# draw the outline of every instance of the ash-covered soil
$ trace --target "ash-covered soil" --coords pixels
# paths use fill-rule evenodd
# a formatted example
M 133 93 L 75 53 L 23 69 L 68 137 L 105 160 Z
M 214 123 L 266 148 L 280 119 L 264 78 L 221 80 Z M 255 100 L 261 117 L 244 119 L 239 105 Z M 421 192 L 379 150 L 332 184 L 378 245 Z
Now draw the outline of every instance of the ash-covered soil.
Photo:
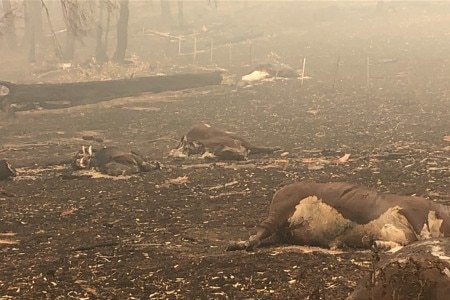
M 7 159 L 20 173 L 14 180 L 2 181 L 0 187 L 8 193 L 0 193 L 0 240 L 11 241 L 0 245 L 0 299 L 343 299 L 355 288 L 356 282 L 371 270 L 371 256 L 369 252 L 351 250 L 340 252 L 286 245 L 259 249 L 253 253 L 224 251 L 228 241 L 245 238 L 265 216 L 274 191 L 296 180 L 347 181 L 371 186 L 382 192 L 424 196 L 443 203 L 450 203 L 450 143 L 444 138 L 450 134 L 450 105 L 447 86 L 449 71 L 441 66 L 448 57 L 450 46 L 439 37 L 442 28 L 431 34 L 429 22 L 444 24 L 443 11 L 433 11 L 437 17 L 433 19 L 422 16 L 420 7 L 411 11 L 399 10 L 384 18 L 402 25 L 386 32 L 386 24 L 378 19 L 350 18 L 340 20 L 340 27 L 326 18 L 312 25 L 291 15 L 290 34 L 274 36 L 271 44 L 288 62 L 302 65 L 296 54 L 303 48 L 308 56 L 308 78 L 301 87 L 300 80 L 275 80 L 248 86 L 231 84 L 185 91 L 151 94 L 66 109 L 21 112 L 13 119 L 0 119 L 0 158 Z M 257 144 L 282 147 L 284 151 L 273 155 L 261 155 L 244 162 L 215 162 L 171 159 L 166 156 L 182 134 L 197 122 L 203 122 L 238 133 Z M 64 179 L 74 153 L 89 142 L 95 146 L 110 145 L 127 147 L 163 164 L 163 169 L 125 178 L 90 178 Z M 378 64 L 372 82 L 365 86 L 365 50 L 377 58 L 396 58 L 399 62 L 385 67 Z M 343 65 L 335 81 L 333 76 L 339 51 Z M 95 136 L 103 139 L 103 143 L 84 141 L 82 136 Z M 327 31 L 332 28 L 338 30 L 346 44 L 339 44 L 339 38 Z M 416 14 L 421 25 L 403 25 Z M 371 25 L 368 37 L 359 25 L 362 21 Z M 345 154 L 350 154 L 349 161 L 337 162 Z M 370 37 L 373 47 L 367 48 Z

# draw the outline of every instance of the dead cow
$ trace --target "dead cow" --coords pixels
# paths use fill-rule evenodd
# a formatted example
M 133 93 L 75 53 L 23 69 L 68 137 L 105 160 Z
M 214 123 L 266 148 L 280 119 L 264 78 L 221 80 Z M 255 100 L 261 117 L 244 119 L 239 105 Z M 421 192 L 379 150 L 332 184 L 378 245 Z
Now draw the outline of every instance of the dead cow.
M 74 169 L 89 169 L 93 168 L 105 174 L 113 176 L 135 174 L 141 172 L 146 172 L 151 170 L 160 169 L 160 164 L 157 162 L 148 162 L 141 156 L 133 151 L 129 152 L 117 147 L 105 147 L 99 150 L 94 150 L 91 146 L 87 147 L 83 146 L 81 151 L 75 155 Z
M 245 139 L 233 133 L 212 127 L 207 124 L 197 124 L 190 129 L 187 134 L 182 137 L 180 142 L 176 148 L 171 151 L 170 156 L 177 157 L 185 157 L 193 155 L 199 155 L 203 157 L 215 157 L 222 160 L 246 160 L 249 154 L 266 153 L 272 153 L 281 149 L 277 147 L 268 147 L 256 146 L 252 144 Z
M 444 300 L 449 299 L 450 291 L 450 238 L 435 238 L 416 242 L 406 246 L 396 253 L 388 255 L 382 258 L 380 262 L 376 264 L 374 270 L 364 278 L 358 285 L 355 290 L 346 300 L 352 300 L 375 299 L 379 300 L 398 299 L 423 299 Z
M 390 194 L 380 194 L 369 188 L 341 182 L 331 183 L 299 182 L 284 187 L 275 193 L 270 205 L 269 216 L 260 224 L 256 234 L 250 237 L 248 241 L 231 242 L 227 250 L 251 250 L 262 244 L 268 244 L 278 241 L 294 244 L 339 248 L 345 247 L 356 248 L 368 248 L 375 244 L 381 248 L 390 248 L 401 245 L 405 245 L 415 241 L 435 237 L 450 236 L 450 206 L 446 206 L 421 197 L 401 196 Z

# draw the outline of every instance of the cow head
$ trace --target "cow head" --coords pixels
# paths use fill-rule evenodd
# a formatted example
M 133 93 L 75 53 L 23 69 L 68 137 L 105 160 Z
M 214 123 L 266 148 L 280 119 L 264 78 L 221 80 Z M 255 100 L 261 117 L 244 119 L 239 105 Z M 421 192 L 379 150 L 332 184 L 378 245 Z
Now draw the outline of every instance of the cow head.
M 203 155 L 206 151 L 204 144 L 194 141 L 188 141 L 187 137 L 183 136 L 180 141 L 176 148 L 175 148 L 171 150 L 169 156 L 181 158 L 184 158 L 193 155 Z
M 93 157 L 93 151 L 92 146 L 87 147 L 83 146 L 82 147 L 81 151 L 77 152 L 75 155 L 73 165 L 74 169 L 86 169 L 90 168 L 91 164 L 91 161 Z

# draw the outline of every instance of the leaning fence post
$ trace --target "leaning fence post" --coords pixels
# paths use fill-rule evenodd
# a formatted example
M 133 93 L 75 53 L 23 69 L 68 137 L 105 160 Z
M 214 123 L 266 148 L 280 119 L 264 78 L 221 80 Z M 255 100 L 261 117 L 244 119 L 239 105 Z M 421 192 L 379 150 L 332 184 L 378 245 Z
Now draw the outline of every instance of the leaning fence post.
M 194 65 L 196 63 L 197 49 L 197 38 L 195 35 L 194 39 L 194 43 L 193 56 L 193 61 Z
M 304 58 L 303 61 L 302 71 L 301 78 L 301 85 L 303 85 L 304 80 L 305 68 L 306 62 L 306 58 Z
M 250 42 L 249 49 L 250 62 L 250 66 L 254 65 L 253 64 L 253 44 L 254 43 Z
M 213 40 L 211 37 L 210 42 L 210 63 L 212 66 L 213 62 L 213 51 L 214 43 L 213 45 Z
M 229 53 L 229 67 L 231 67 L 232 63 L 232 43 L 230 42 L 228 43 Z

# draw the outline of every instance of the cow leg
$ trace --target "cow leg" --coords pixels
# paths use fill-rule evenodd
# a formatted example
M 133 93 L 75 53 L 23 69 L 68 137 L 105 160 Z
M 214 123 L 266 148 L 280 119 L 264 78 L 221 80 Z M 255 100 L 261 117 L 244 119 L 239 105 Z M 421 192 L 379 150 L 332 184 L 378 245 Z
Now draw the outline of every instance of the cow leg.
M 276 241 L 272 241 L 268 238 L 273 236 L 273 234 L 267 229 L 263 227 L 259 227 L 256 234 L 251 236 L 250 237 L 247 241 L 236 241 L 232 242 L 227 246 L 226 250 L 229 251 L 244 250 L 251 251 L 258 247 L 262 245 L 269 245 L 274 243 Z

